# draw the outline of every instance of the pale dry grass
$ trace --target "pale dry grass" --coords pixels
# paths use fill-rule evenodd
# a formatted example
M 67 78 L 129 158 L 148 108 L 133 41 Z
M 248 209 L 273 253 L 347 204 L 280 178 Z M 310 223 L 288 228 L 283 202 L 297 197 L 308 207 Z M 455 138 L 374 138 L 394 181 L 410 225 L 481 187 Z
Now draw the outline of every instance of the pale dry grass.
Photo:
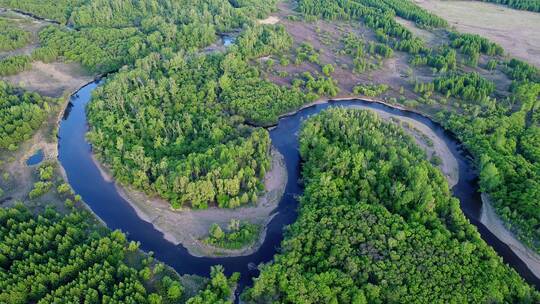
M 540 67 L 540 14 L 532 12 L 516 10 L 498 5 L 476 1 L 452 1 L 430 0 L 416 0 L 415 2 L 420 6 L 425 8 L 448 21 L 450 25 L 454 27 L 460 32 L 475 33 L 490 39 L 499 44 L 512 56 L 526 61 Z
M 45 96 L 54 97 L 60 97 L 67 93 L 71 93 L 85 84 L 91 81 L 94 77 L 89 75 L 81 68 L 79 64 L 73 63 L 64 63 L 60 62 L 50 63 L 45 63 L 38 61 L 34 61 L 30 69 L 11 76 L 4 77 L 0 78 L 16 86 L 20 86 L 29 91 L 37 92 Z
M 281 20 L 278 17 L 274 16 L 269 16 L 268 18 L 259 20 L 257 22 L 260 24 L 271 25 L 276 24 Z

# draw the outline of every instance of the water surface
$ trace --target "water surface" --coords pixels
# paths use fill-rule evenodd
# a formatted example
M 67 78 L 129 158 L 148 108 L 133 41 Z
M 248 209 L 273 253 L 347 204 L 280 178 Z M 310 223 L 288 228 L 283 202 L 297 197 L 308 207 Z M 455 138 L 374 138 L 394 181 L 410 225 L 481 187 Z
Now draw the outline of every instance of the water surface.
M 29 166 L 33 166 L 38 164 L 42 162 L 44 158 L 44 154 L 42 149 L 40 149 L 37 151 L 31 156 L 26 160 L 26 165 Z

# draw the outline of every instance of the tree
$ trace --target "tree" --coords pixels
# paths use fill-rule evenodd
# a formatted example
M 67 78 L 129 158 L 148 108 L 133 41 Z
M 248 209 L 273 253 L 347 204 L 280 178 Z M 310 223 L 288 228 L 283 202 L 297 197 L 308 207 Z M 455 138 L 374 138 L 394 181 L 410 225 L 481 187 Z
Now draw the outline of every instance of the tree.
M 219 225 L 215 224 L 212 224 L 210 228 L 210 236 L 218 240 L 222 239 L 224 235 L 224 233 Z

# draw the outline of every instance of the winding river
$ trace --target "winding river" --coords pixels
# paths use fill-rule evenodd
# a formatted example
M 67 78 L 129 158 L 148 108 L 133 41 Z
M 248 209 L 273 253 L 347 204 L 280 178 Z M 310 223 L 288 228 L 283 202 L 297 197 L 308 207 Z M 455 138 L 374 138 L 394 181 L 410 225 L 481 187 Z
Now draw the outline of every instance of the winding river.
M 471 222 L 477 227 L 483 239 L 509 264 L 527 281 L 540 289 L 540 279 L 536 278 L 519 258 L 511 250 L 507 245 L 500 241 L 479 222 L 482 201 L 478 192 L 477 177 L 467 154 L 456 139 L 437 124 L 422 115 L 381 104 L 361 100 L 333 101 L 308 107 L 295 114 L 281 118 L 278 125 L 269 132 L 273 144 L 284 157 L 289 177 L 283 197 L 277 209 L 278 214 L 269 222 L 266 239 L 258 251 L 248 256 L 221 258 L 203 258 L 191 256 L 183 246 L 177 246 L 165 240 L 162 234 L 149 223 L 140 219 L 130 205 L 119 195 L 113 182 L 105 180 L 93 160 L 90 146 L 84 137 L 88 127 L 85 111 L 85 106 L 89 101 L 93 90 L 98 86 L 98 81 L 85 86 L 73 95 L 60 124 L 59 135 L 59 159 L 66 172 L 69 183 L 95 213 L 112 229 L 120 229 L 126 233 L 131 240 L 140 241 L 142 250 L 153 251 L 156 258 L 171 266 L 181 274 L 195 274 L 205 276 L 209 275 L 210 266 L 220 264 L 224 266 L 227 274 L 234 272 L 241 272 L 240 285 L 237 292 L 250 285 L 253 277 L 259 273 L 255 266 L 260 263 L 271 261 L 283 238 L 283 226 L 293 223 L 297 216 L 297 202 L 294 198 L 302 193 L 302 187 L 297 183 L 300 176 L 300 161 L 297 136 L 302 122 L 310 116 L 330 107 L 351 107 L 360 106 L 379 110 L 395 115 L 414 119 L 430 127 L 447 145 L 458 161 L 459 169 L 459 182 L 453 189 L 454 195 L 460 199 L 462 209 Z

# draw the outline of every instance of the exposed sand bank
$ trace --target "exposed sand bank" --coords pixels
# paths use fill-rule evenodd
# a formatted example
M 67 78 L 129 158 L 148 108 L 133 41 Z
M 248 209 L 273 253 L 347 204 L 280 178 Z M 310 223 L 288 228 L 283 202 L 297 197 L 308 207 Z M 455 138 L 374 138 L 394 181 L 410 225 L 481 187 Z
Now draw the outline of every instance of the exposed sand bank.
M 524 245 L 521 241 L 518 240 L 514 234 L 507 229 L 502 221 L 496 213 L 488 195 L 482 192 L 482 205 L 480 222 L 492 233 L 500 240 L 504 243 L 508 245 L 511 249 L 527 266 L 536 277 L 540 279 L 540 255 Z
M 117 185 L 118 192 L 129 202 L 140 218 L 152 224 L 155 229 L 163 233 L 165 239 L 175 244 L 182 244 L 193 256 L 241 256 L 248 255 L 256 251 L 263 242 L 266 236 L 266 226 L 276 213 L 272 213 L 276 208 L 284 192 L 288 177 L 283 157 L 273 146 L 271 150 L 272 162 L 271 170 L 267 172 L 264 182 L 266 190 L 265 194 L 260 197 L 256 206 L 247 206 L 234 209 L 223 209 L 214 207 L 204 210 L 194 210 L 190 209 L 180 210 L 173 210 L 165 200 L 149 196 L 131 188 Z M 258 241 L 251 246 L 237 250 L 229 250 L 217 248 L 204 244 L 201 239 L 207 236 L 210 226 L 215 223 L 225 228 L 232 218 L 253 223 L 264 227 Z M 110 174 L 100 163 L 96 161 L 106 179 L 111 179 Z

